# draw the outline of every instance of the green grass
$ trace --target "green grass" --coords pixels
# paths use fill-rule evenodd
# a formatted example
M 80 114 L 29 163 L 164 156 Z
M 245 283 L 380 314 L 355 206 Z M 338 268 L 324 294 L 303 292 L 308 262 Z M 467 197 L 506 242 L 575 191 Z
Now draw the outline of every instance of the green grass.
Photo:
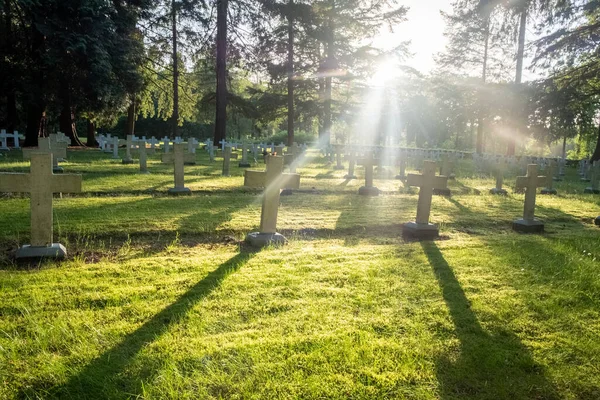
M 282 198 L 278 227 L 291 240 L 287 246 L 253 251 L 240 243 L 245 234 L 257 228 L 260 212 L 259 192 L 242 189 L 242 171 L 234 167 L 230 178 L 219 177 L 220 165 L 201 158 L 201 165 L 185 168 L 194 196 L 172 199 L 164 193 L 171 184 L 170 168 L 152 160 L 148 176 L 138 175 L 136 166 L 122 166 L 100 152 L 72 152 L 64 170 L 84 174 L 84 193 L 55 200 L 55 236 L 68 247 L 70 257 L 66 261 L 16 264 L 10 253 L 29 239 L 28 198 L 9 194 L 0 199 L 0 250 L 0 398 L 174 398 L 232 398 L 589 399 L 600 399 L 600 246 L 600 232 L 592 221 L 600 212 L 600 197 L 581 194 L 586 184 L 579 182 L 573 169 L 566 181 L 558 183 L 559 196 L 539 196 L 537 214 L 547 223 L 545 235 L 522 235 L 512 232 L 510 223 L 522 213 L 523 195 L 496 197 L 486 194 L 494 180 L 474 175 L 465 162 L 449 198 L 434 197 L 432 220 L 440 224 L 443 238 L 435 242 L 404 242 L 401 236 L 401 224 L 415 217 L 417 192 L 392 179 L 375 181 L 386 192 L 378 198 L 360 198 L 356 193 L 361 181 L 344 181 L 345 170 L 332 172 L 319 158 L 302 170 L 302 192 Z M 26 171 L 15 153 L 0 162 L 0 171 Z

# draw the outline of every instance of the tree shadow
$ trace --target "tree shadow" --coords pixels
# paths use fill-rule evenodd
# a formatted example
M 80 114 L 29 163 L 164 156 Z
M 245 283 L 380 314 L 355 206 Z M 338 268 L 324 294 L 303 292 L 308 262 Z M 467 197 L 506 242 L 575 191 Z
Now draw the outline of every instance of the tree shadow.
M 182 321 L 190 310 L 199 302 L 208 296 L 221 285 L 228 275 L 236 272 L 250 260 L 256 253 L 245 251 L 237 254 L 216 268 L 171 304 L 158 313 L 133 332 L 127 335 L 117 344 L 89 363 L 63 385 L 49 389 L 46 393 L 58 398 L 67 398 L 88 399 L 135 397 L 142 392 L 143 382 L 148 380 L 157 371 L 146 371 L 141 374 L 132 372 L 128 367 L 140 351 L 164 334 L 174 325 Z M 23 390 L 20 397 L 36 397 L 36 387 Z
M 547 399 L 558 399 L 555 389 L 546 377 L 544 368 L 533 360 L 532 354 L 513 332 L 503 327 L 494 327 L 493 333 L 483 329 L 452 269 L 437 246 L 434 242 L 420 242 L 423 250 L 432 268 L 439 285 L 455 329 L 455 334 L 459 342 L 457 355 L 448 350 L 437 359 L 436 371 L 442 399 L 463 399 L 467 398 L 492 399 L 526 398 Z

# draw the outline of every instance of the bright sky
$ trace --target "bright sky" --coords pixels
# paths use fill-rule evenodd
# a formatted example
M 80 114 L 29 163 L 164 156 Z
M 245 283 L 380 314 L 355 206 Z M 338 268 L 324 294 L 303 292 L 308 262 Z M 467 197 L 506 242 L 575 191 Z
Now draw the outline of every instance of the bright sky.
M 433 54 L 443 50 L 447 41 L 443 35 L 444 27 L 444 22 L 440 15 L 440 10 L 450 11 L 450 0 L 401 0 L 400 3 L 410 8 L 407 15 L 407 21 L 395 27 L 394 32 L 390 33 L 387 27 L 382 29 L 381 35 L 376 39 L 374 44 L 379 47 L 387 48 L 405 41 L 410 40 L 409 52 L 413 54 L 410 58 L 406 60 L 405 64 L 425 73 L 429 72 L 434 66 Z

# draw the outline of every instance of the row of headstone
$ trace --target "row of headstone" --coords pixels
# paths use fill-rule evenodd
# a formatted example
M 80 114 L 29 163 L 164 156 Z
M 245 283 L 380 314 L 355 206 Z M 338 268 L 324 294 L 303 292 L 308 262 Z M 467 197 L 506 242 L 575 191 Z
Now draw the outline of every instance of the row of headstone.
M 5 151 L 10 150 L 9 144 L 9 140 L 11 141 L 13 148 L 20 148 L 20 140 L 24 139 L 24 136 L 18 133 L 18 131 L 14 131 L 11 133 L 7 133 L 5 129 L 0 129 L 0 150 Z

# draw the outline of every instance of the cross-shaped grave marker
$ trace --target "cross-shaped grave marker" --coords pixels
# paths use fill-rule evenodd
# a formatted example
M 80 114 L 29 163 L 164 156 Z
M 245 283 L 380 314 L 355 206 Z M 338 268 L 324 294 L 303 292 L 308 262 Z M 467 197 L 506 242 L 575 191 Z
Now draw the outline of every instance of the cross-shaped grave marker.
M 30 159 L 32 154 L 35 152 L 45 153 L 49 153 L 53 155 L 52 159 L 53 163 L 53 173 L 63 173 L 63 168 L 58 165 L 58 160 L 66 158 L 66 148 L 52 148 L 51 145 L 50 138 L 44 137 L 38 137 L 38 148 L 23 148 L 23 158 L 26 160 Z
M 184 152 L 183 157 L 183 161 L 185 165 L 195 165 L 196 163 L 196 154 Z M 174 155 L 173 151 L 168 153 L 163 153 L 161 157 L 161 162 L 164 163 L 174 163 Z M 173 149 L 175 145 L 180 145 L 184 146 L 183 143 L 173 143 Z M 185 147 L 181 147 L 184 149 L 185 151 Z
M 266 187 L 267 181 L 266 171 L 252 170 L 244 170 L 244 186 L 251 188 L 262 188 Z M 279 171 L 280 177 L 278 178 L 281 182 L 281 188 L 286 189 L 287 192 L 292 189 L 300 189 L 300 174 L 294 173 L 283 173 L 283 163 L 282 165 L 282 171 Z M 265 159 L 265 163 L 270 156 L 266 154 Z M 277 166 L 277 163 L 273 164 Z
M 188 138 L 188 153 L 196 153 L 196 149 L 199 143 L 198 140 L 192 137 Z
M 504 176 L 506 168 L 506 160 L 498 158 L 494 166 L 493 167 L 495 175 L 496 180 L 496 184 L 495 188 L 490 189 L 490 194 L 499 195 L 508 195 L 507 191 L 503 187 Z
M 240 162 L 238 163 L 238 167 L 243 168 L 247 168 L 251 166 L 251 165 L 248 161 L 248 144 L 244 141 L 242 144 L 242 158 Z
M 518 220 L 513 221 L 513 230 L 525 233 L 538 233 L 544 231 L 544 224 L 535 218 L 536 193 L 537 187 L 543 186 L 546 182 L 546 176 L 537 176 L 538 165 L 534 164 L 529 164 L 527 167 L 527 172 L 526 176 L 517 177 L 516 186 L 517 190 L 524 189 L 525 191 L 525 196 L 523 218 Z
M 448 177 L 444 176 L 436 176 L 437 163 L 434 161 L 424 161 L 423 164 L 422 174 L 408 174 L 407 179 L 407 186 L 415 186 L 420 187 L 417 208 L 417 213 L 415 222 L 409 222 L 403 225 L 403 234 L 409 237 L 420 239 L 433 239 L 439 236 L 439 229 L 437 225 L 429 223 L 432 199 L 434 189 L 446 189 Z
M 230 163 L 232 151 L 231 145 L 227 145 L 224 150 L 223 153 L 223 159 L 222 176 L 226 177 L 230 176 Z
M 191 190 L 185 187 L 184 180 L 184 162 L 185 150 L 183 144 L 175 144 L 173 148 L 173 153 L 168 155 L 163 155 L 163 161 L 166 156 L 171 159 L 174 165 L 174 188 L 170 188 L 167 192 L 171 195 L 191 195 Z
M 0 173 L 0 192 L 30 192 L 31 226 L 31 244 L 21 247 L 16 254 L 17 258 L 47 257 L 64 258 L 67 254 L 64 246 L 58 243 L 53 243 L 53 193 L 76 193 L 81 192 L 81 185 L 82 179 L 81 175 L 66 174 L 62 175 L 53 175 L 52 170 L 52 153 L 44 153 L 32 152 L 30 156 L 31 160 L 31 169 L 29 174 L 15 173 Z
M 127 135 L 126 138 L 125 142 L 126 150 L 125 156 L 122 160 L 122 164 L 133 164 L 134 162 L 131 155 L 131 149 L 133 145 L 134 140 L 134 136 L 132 135 Z
M 359 195 L 372 196 L 378 196 L 380 192 L 378 188 L 373 185 L 373 170 L 378 161 L 375 157 L 373 151 L 367 151 L 364 158 L 360 160 L 359 165 L 364 166 L 365 172 L 365 185 L 359 188 Z
M 407 156 L 405 152 L 399 152 L 397 161 L 399 168 L 399 174 L 394 178 L 403 181 L 406 179 L 406 160 Z
M 596 161 L 592 163 L 591 176 L 591 186 L 586 188 L 585 187 L 584 193 L 589 194 L 600 194 L 600 161 Z
M 2 129 L 1 131 L 0 129 L 0 150 L 5 151 L 11 150 L 8 147 L 8 140 L 7 142 L 8 136 L 6 130 Z
M 61 153 L 62 153 L 66 156 L 66 151 L 71 141 L 68 137 L 61 132 L 55 134 L 51 134 L 48 136 L 50 140 L 50 147 L 54 149 L 61 149 Z M 60 162 L 64 161 L 64 157 L 61 157 L 56 160 Z
M 355 167 L 357 161 L 357 157 L 356 152 L 352 146 L 349 150 L 348 155 L 347 153 L 346 158 L 348 161 L 348 172 L 344 177 L 344 179 L 350 180 L 357 179 L 357 178 L 354 173 Z
M 546 174 L 546 184 L 542 189 L 540 193 L 546 195 L 557 195 L 557 190 L 553 187 L 554 179 L 557 169 L 557 163 L 555 160 L 551 160 L 546 163 L 546 165 L 544 173 Z
M 287 241 L 285 237 L 277 232 L 276 228 L 281 189 L 285 186 L 286 180 L 283 176 L 282 172 L 284 164 L 284 158 L 280 156 L 276 156 L 266 155 L 265 185 L 266 185 L 262 200 L 261 218 L 259 232 L 255 232 L 249 233 L 246 237 L 247 242 L 256 247 L 261 247 L 272 244 L 283 244 Z
M 139 147 L 138 149 L 139 155 L 140 173 L 144 174 L 148 174 L 147 165 L 147 154 L 146 141 L 142 139 L 137 141 Z
M 163 143 L 163 147 L 164 153 L 169 153 L 170 149 L 169 150 L 170 144 L 170 138 L 166 136 L 161 139 Z
M 342 164 L 342 156 L 344 152 L 344 147 L 345 146 L 337 144 L 339 145 L 334 145 L 334 150 L 336 158 L 336 165 L 334 166 L 334 170 L 341 170 L 345 169 L 343 165 Z

